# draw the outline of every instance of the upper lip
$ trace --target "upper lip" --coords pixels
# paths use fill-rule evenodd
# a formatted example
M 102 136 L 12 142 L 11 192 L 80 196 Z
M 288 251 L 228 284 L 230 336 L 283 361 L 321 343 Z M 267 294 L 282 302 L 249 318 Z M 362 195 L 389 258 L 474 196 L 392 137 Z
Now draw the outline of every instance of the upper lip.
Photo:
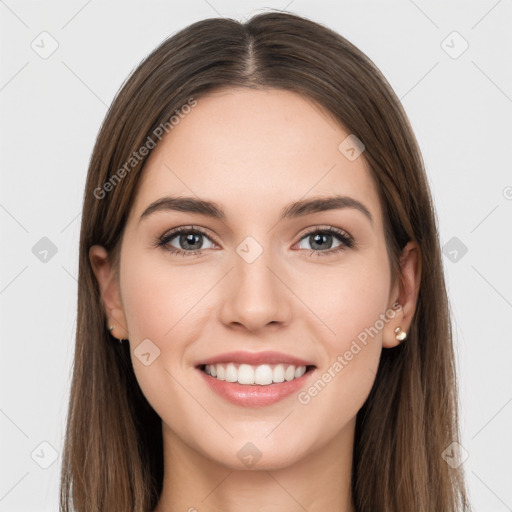
M 232 362 L 237 363 L 244 363 L 252 365 L 269 364 L 287 364 L 297 366 L 314 366 L 312 363 L 300 358 L 283 353 L 272 351 L 255 352 L 239 351 L 221 353 L 208 359 L 202 360 L 196 363 L 196 366 L 208 365 L 222 363 L 228 363 Z

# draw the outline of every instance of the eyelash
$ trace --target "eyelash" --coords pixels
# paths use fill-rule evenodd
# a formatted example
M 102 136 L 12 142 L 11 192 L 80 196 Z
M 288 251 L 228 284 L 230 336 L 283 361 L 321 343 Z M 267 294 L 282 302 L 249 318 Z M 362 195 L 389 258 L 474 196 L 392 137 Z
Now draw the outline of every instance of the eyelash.
M 299 242 L 313 234 L 320 233 L 328 233 L 336 236 L 341 243 L 337 248 L 322 251 L 318 250 L 310 250 L 310 256 L 319 256 L 332 255 L 341 251 L 355 247 L 355 242 L 353 238 L 344 231 L 340 229 L 331 226 L 324 228 L 316 226 L 307 232 L 300 238 Z M 215 240 L 204 231 L 193 226 L 185 226 L 174 229 L 156 240 L 155 246 L 162 248 L 172 254 L 184 256 L 185 257 L 198 255 L 202 254 L 202 250 L 191 251 L 187 251 L 173 247 L 167 248 L 167 244 L 178 235 L 183 234 L 200 234 L 216 243 Z

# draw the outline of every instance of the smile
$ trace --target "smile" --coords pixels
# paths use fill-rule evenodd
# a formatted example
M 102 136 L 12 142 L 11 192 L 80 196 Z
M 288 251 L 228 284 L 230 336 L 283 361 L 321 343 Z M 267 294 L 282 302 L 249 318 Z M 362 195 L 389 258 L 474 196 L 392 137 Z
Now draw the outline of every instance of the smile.
M 247 364 L 227 363 L 221 363 L 198 366 L 199 373 L 207 383 L 211 390 L 224 399 L 236 405 L 247 407 L 261 407 L 271 405 L 293 394 L 297 394 L 304 386 L 314 372 L 315 366 L 298 366 L 286 364 L 264 364 L 256 366 Z
M 270 364 L 255 365 L 231 363 L 225 364 L 208 364 L 204 366 L 204 372 L 209 375 L 219 380 L 229 382 L 237 382 L 243 385 L 258 385 L 263 386 L 290 381 L 300 377 L 306 373 L 308 367 L 284 364 L 280 364 L 268 365 Z

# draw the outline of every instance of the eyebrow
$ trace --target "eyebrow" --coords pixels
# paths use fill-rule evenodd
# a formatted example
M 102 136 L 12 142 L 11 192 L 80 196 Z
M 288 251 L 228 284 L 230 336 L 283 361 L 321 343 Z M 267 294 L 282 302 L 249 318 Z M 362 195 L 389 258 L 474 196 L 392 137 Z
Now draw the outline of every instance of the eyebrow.
M 282 209 L 280 214 L 279 221 L 315 213 L 338 209 L 351 208 L 358 210 L 369 220 L 372 226 L 374 225 L 374 219 L 368 208 L 364 204 L 357 200 L 348 196 L 337 195 L 326 197 L 318 197 L 305 200 L 300 200 L 289 204 Z M 153 202 L 145 209 L 138 222 L 156 212 L 163 211 L 175 211 L 199 214 L 221 220 L 226 220 L 226 215 L 219 204 L 213 201 L 201 199 L 194 197 L 180 197 L 163 197 Z

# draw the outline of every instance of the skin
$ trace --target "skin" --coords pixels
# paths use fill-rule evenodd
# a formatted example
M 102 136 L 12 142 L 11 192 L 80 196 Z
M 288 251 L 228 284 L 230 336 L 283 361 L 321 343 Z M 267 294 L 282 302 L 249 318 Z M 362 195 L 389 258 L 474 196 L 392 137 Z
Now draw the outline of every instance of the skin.
M 119 283 L 103 247 L 97 245 L 90 248 L 90 258 L 100 289 L 114 337 L 129 339 L 134 369 L 141 389 L 162 420 L 165 468 L 164 487 L 156 512 L 199 511 L 354 511 L 350 486 L 355 420 L 373 385 L 382 349 L 397 346 L 394 329 L 409 330 L 417 301 L 421 264 L 417 244 L 409 242 L 402 255 L 402 277 L 393 287 L 386 250 L 382 212 L 376 187 L 363 155 L 351 162 L 337 148 L 348 133 L 322 108 L 294 92 L 273 89 L 261 90 L 235 88 L 207 94 L 152 151 L 143 173 L 141 185 L 129 215 L 122 240 Z M 247 407 L 231 404 L 210 390 L 194 367 L 197 361 L 229 350 L 276 350 L 312 361 L 317 366 L 311 385 L 348 350 L 359 335 L 397 302 L 402 306 L 396 314 L 308 404 L 299 403 L 296 394 L 267 407 Z M 348 208 L 319 212 L 277 222 L 282 208 L 296 200 L 330 196 L 335 192 L 362 201 L 373 217 L 373 225 L 359 210 Z M 227 214 L 224 220 L 186 212 L 160 211 L 139 220 L 143 211 L 155 200 L 170 194 L 192 196 L 216 201 Z M 176 227 L 193 225 L 212 235 L 198 238 L 202 255 L 180 256 L 154 245 L 156 240 Z M 343 244 L 335 236 L 320 248 L 306 231 L 317 226 L 344 229 L 357 245 L 329 255 L 310 253 L 333 250 Z M 264 252 L 249 265 L 235 250 L 248 235 L 256 239 Z M 148 337 L 161 353 L 149 366 L 143 365 L 133 351 Z M 249 469 L 236 454 L 247 442 L 252 442 L 263 456 Z M 167 245 L 193 252 L 177 235 Z

